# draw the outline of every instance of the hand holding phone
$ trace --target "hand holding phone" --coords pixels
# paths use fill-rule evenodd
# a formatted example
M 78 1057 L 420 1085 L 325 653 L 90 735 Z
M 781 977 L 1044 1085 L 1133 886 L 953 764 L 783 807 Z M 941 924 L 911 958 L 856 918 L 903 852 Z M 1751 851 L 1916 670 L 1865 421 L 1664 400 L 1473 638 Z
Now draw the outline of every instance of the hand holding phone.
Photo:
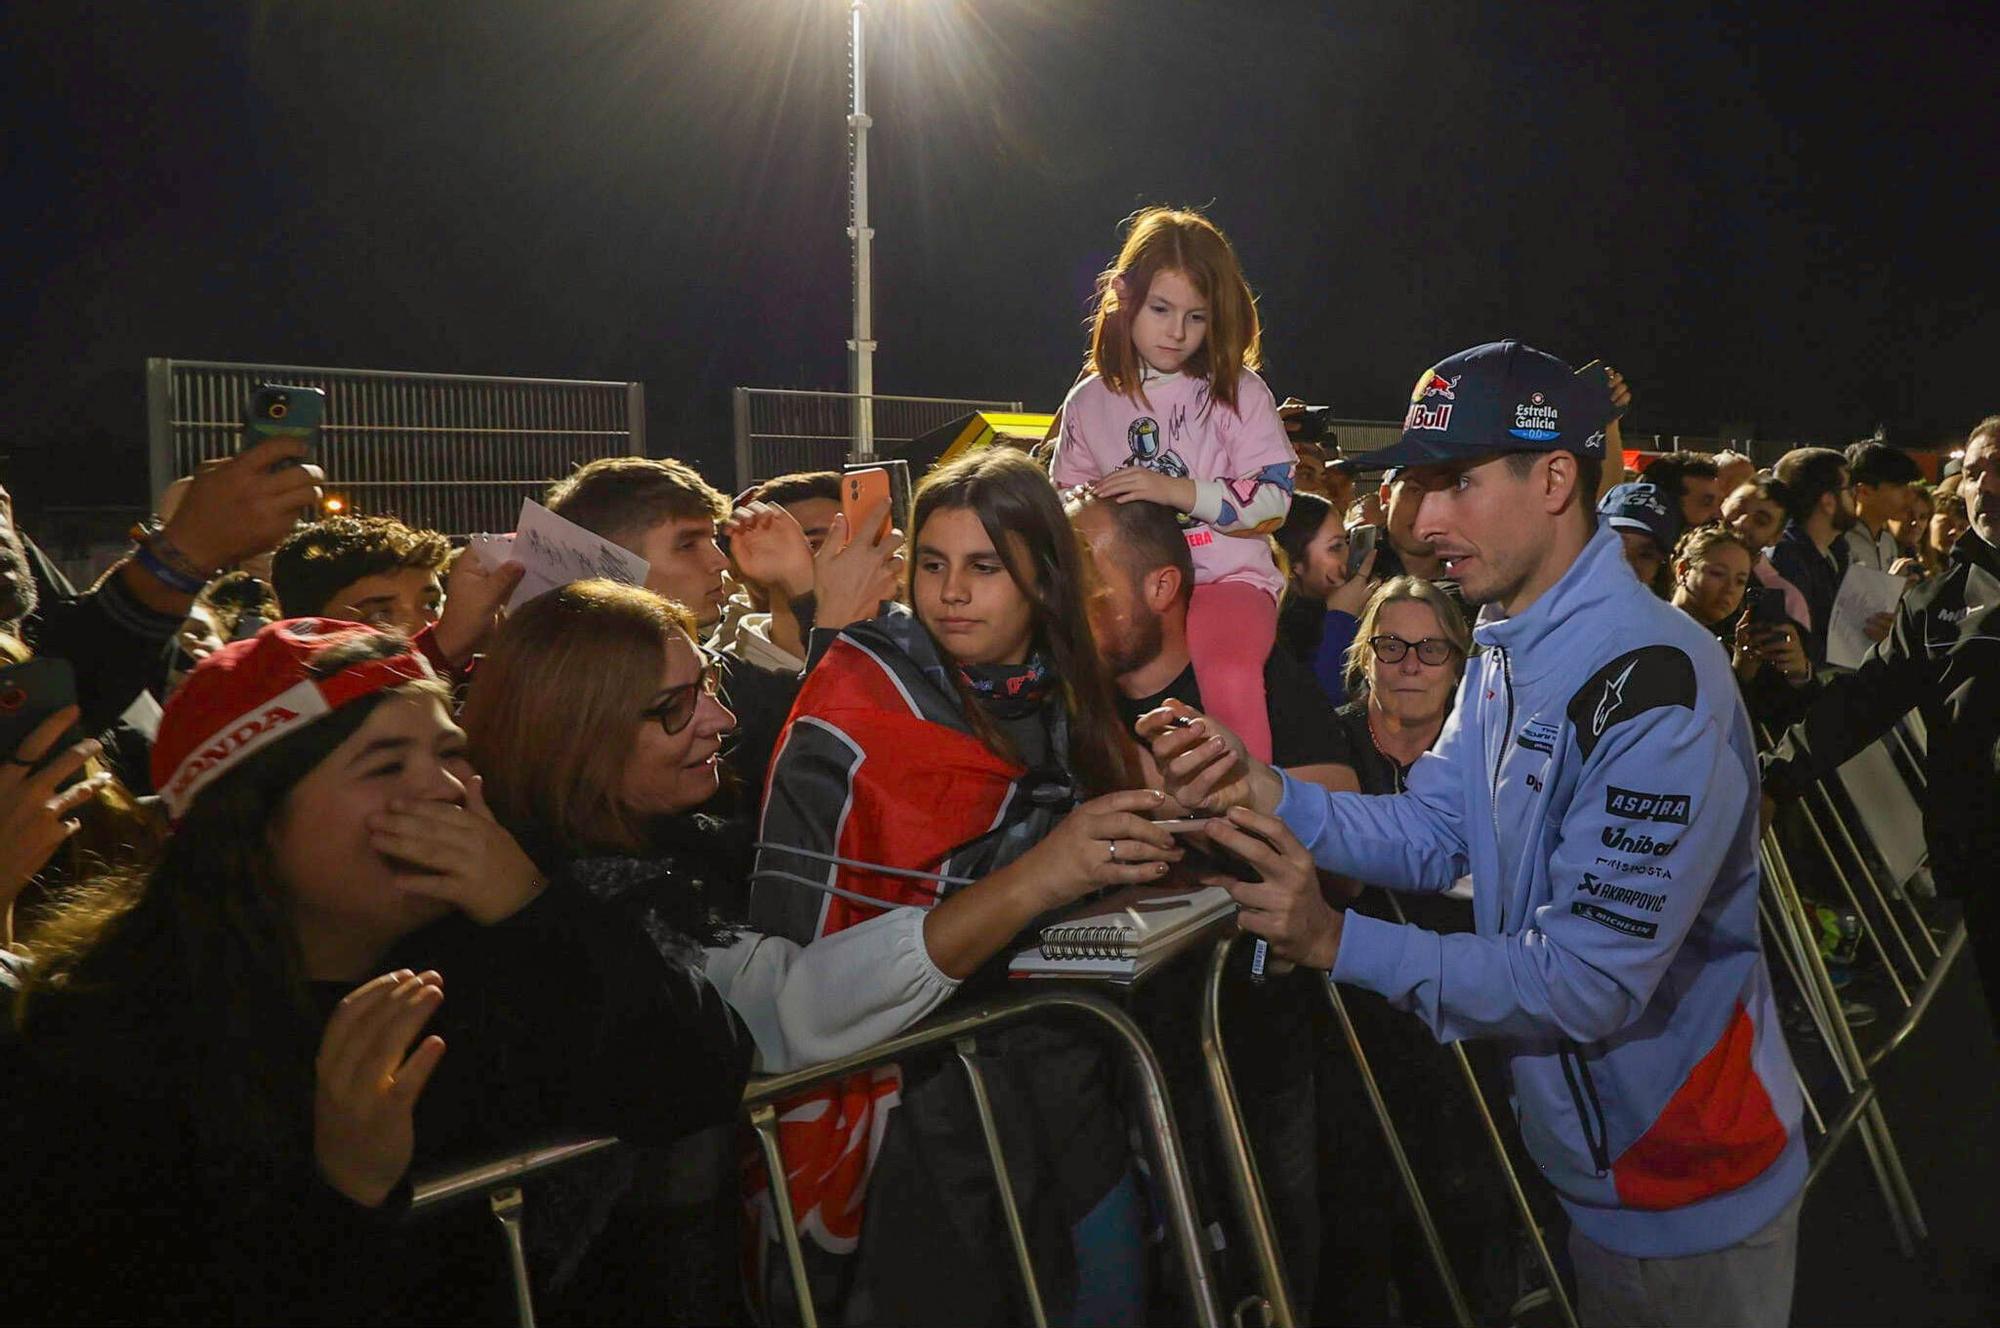
M 1209 873 L 1223 874 L 1239 881 L 1252 882 L 1263 880 L 1261 874 L 1245 860 L 1208 838 L 1206 828 L 1215 817 L 1196 816 L 1158 820 L 1153 823 L 1183 841 L 1182 846 L 1186 854 L 1182 867 L 1197 877 Z M 1253 833 L 1236 826 L 1243 833 Z
M 1745 589 L 1744 598 L 1747 620 L 1756 627 L 1765 628 L 1783 627 L 1789 620 L 1785 607 L 1783 592 L 1774 587 L 1752 586 Z
M 846 517 L 850 540 L 867 535 L 871 540 L 878 541 L 886 536 L 892 527 L 894 513 L 890 478 L 887 469 L 872 467 L 844 472 L 841 481 L 841 510 Z M 876 503 L 885 504 L 885 514 L 873 533 L 864 532 L 861 525 L 862 519 Z
M 1376 548 L 1380 528 L 1372 524 L 1361 524 L 1350 528 L 1347 532 L 1348 538 L 1348 551 L 1346 563 L 1346 576 L 1352 578 L 1359 574 L 1361 568 L 1370 553 Z
M 29 752 L 31 738 L 54 714 L 77 707 L 74 670 L 66 659 L 43 657 L 0 669 L 0 759 L 28 772 L 30 778 L 56 762 L 69 748 L 85 737 L 74 721 L 44 746 Z M 80 767 L 58 783 L 57 790 L 66 789 L 82 778 Z

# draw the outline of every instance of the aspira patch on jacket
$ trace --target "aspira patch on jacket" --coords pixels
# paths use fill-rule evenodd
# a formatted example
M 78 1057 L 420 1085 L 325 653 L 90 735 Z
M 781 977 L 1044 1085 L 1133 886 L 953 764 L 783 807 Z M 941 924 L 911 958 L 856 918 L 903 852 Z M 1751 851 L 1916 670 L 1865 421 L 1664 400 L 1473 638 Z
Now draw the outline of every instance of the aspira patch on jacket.
M 1697 695 L 1696 674 L 1685 652 L 1668 645 L 1649 645 L 1616 657 L 1585 682 L 1573 695 L 1566 711 L 1583 757 L 1589 758 L 1603 736 L 1616 726 L 1654 709 L 1677 706 L 1693 710 Z

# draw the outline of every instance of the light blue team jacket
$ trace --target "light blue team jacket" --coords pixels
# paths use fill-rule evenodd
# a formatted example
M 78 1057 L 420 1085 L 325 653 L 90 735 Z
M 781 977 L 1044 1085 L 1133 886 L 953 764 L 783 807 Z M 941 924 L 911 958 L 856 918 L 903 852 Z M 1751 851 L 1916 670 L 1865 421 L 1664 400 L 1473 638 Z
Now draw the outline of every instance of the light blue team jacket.
M 1441 1040 L 1493 1036 L 1507 1047 L 1524 1140 L 1580 1230 L 1603 1247 L 1636 1257 L 1672 1257 L 1718 1250 L 1758 1232 L 1799 1193 L 1806 1171 L 1798 1088 L 1758 937 L 1758 783 L 1752 734 L 1729 665 L 1715 637 L 1641 585 L 1625 565 L 1617 533 L 1601 528 L 1563 578 L 1520 616 L 1481 622 L 1453 714 L 1399 796 L 1335 794 L 1287 779 L 1277 811 L 1325 869 L 1400 890 L 1440 891 L 1469 870 L 1474 882 L 1475 933 L 1445 936 L 1348 912 L 1333 977 L 1377 992 L 1425 1020 Z

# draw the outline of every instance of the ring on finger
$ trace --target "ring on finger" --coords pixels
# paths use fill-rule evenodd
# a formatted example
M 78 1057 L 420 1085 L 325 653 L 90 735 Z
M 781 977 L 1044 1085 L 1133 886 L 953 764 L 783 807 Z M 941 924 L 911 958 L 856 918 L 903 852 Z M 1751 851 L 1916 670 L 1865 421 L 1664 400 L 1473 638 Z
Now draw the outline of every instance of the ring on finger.
M 1115 839 L 1107 843 L 1108 853 L 1108 859 L 1114 862 L 1118 860 L 1117 843 Z

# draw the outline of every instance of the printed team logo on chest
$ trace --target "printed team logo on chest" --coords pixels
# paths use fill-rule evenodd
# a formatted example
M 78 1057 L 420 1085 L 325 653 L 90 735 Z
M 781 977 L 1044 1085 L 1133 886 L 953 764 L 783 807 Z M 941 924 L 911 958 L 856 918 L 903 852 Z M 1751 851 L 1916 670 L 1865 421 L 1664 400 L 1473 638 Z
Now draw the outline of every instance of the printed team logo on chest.
M 1559 725 L 1539 718 L 1530 718 L 1518 732 L 1515 739 L 1516 745 L 1524 749 L 1552 755 L 1555 741 L 1560 731 Z

